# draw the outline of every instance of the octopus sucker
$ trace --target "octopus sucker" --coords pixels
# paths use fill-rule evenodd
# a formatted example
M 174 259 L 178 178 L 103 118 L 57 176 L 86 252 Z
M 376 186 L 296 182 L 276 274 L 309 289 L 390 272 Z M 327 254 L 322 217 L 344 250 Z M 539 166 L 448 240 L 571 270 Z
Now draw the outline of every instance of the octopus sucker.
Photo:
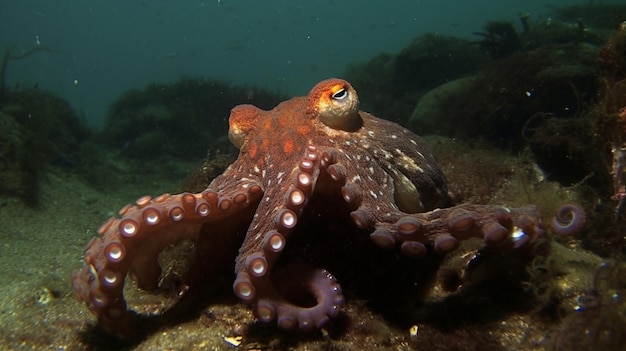
M 247 196 L 243 193 L 239 193 L 233 198 L 233 202 L 237 205 L 241 206 L 247 202 Z
M 105 286 L 112 288 L 118 287 L 121 282 L 121 280 L 119 276 L 116 271 L 113 270 L 108 268 L 104 268 L 100 273 L 100 275 L 101 283 Z
M 313 145 L 308 145 L 307 148 L 305 158 L 304 160 L 308 161 L 313 162 L 317 161 L 318 157 L 318 149 Z
M 356 184 L 352 183 L 348 183 L 341 187 L 341 193 L 343 198 L 345 202 L 349 204 L 358 206 L 361 202 L 361 193 L 359 188 Z
M 458 240 L 454 237 L 449 235 L 443 235 L 436 238 L 435 239 L 433 244 L 435 252 L 441 254 L 445 254 L 450 252 L 456 249 L 460 244 Z
M 267 274 L 268 268 L 268 263 L 264 256 L 259 253 L 251 255 L 246 259 L 246 265 L 248 273 L 258 278 L 262 277 Z
M 406 241 L 401 244 L 400 251 L 406 256 L 410 257 L 419 258 L 423 257 L 429 252 L 425 245 L 420 242 L 414 241 Z
M 201 193 L 164 194 L 155 197 L 145 196 L 119 210 L 119 218 L 109 218 L 97 231 L 99 236 L 91 239 L 84 251 L 84 267 L 72 273 L 72 287 L 77 298 L 85 302 L 104 330 L 119 338 L 131 339 L 135 333 L 134 320 L 136 314 L 129 311 L 123 294 L 126 277 L 135 278 L 140 289 L 157 289 L 162 271 L 157 257 L 166 247 L 191 238 L 197 242 L 188 279 L 189 284 L 198 284 L 207 275 L 216 274 L 233 262 L 236 276 L 231 289 L 240 300 L 251 305 L 259 321 L 275 324 L 279 329 L 310 331 L 318 330 L 339 315 L 345 302 L 342 289 L 337 279 L 319 262 L 312 267 L 304 255 L 295 263 L 290 250 L 302 250 L 295 238 L 305 238 L 307 218 L 330 231 L 337 230 L 337 224 L 352 226 L 354 235 L 368 235 L 373 246 L 415 258 L 436 254 L 444 255 L 456 249 L 464 239 L 477 238 L 492 249 L 507 251 L 528 248 L 545 234 L 541 216 L 533 205 L 516 208 L 469 204 L 453 205 L 448 195 L 446 178 L 425 142 L 418 136 L 396 124 L 360 110 L 359 98 L 351 84 L 344 80 L 332 78 L 316 83 L 307 96 L 288 99 L 269 111 L 250 105 L 240 105 L 233 108 L 229 120 L 229 139 L 239 150 L 239 157 Z M 564 233 L 578 231 L 584 221 L 583 209 L 564 206 L 553 228 Z
M 158 209 L 154 207 L 145 207 L 142 212 L 143 222 L 149 225 L 157 225 L 160 221 L 162 219 L 162 215 Z
M 100 235 L 104 234 L 115 222 L 115 218 L 113 217 L 111 217 L 98 228 L 97 231 Z M 94 237 L 93 239 L 95 239 Z
M 114 241 L 110 243 L 105 247 L 104 252 L 106 257 L 110 262 L 114 264 L 123 261 L 126 257 L 126 250 L 124 246 L 120 242 Z
M 305 194 L 301 189 L 297 188 L 293 188 L 287 192 L 286 201 L 286 205 L 289 209 L 293 210 L 297 210 L 298 209 L 305 204 L 306 196 Z
M 301 161 L 299 165 L 300 170 L 301 170 L 309 174 L 312 173 L 313 169 L 315 165 L 314 162 L 308 159 L 305 159 Z
M 129 211 L 133 209 L 133 205 L 129 204 L 127 204 L 118 211 L 118 213 L 121 217 L 122 216 L 126 215 Z
M 346 170 L 344 166 L 337 164 L 333 164 L 328 167 L 327 171 L 333 180 L 339 183 L 343 183 L 345 181 L 346 177 Z
M 357 228 L 362 229 L 368 229 L 372 227 L 374 223 L 373 216 L 370 211 L 362 208 L 360 208 L 350 213 L 350 217 L 355 224 Z
M 276 216 L 275 222 L 279 232 L 284 233 L 289 233 L 293 229 L 294 229 L 297 223 L 297 214 L 293 211 L 289 209 L 282 209 Z
M 231 205 L 231 201 L 228 199 L 224 199 L 220 201 L 217 206 L 221 211 L 227 211 L 229 210 Z
M 327 150 L 322 153 L 321 158 L 321 164 L 322 166 L 327 168 L 331 165 L 335 164 L 337 161 L 337 156 L 338 152 L 334 150 L 331 151 Z
M 476 220 L 471 213 L 463 209 L 459 209 L 454 211 L 450 213 L 450 218 L 448 221 L 448 226 L 450 230 L 457 232 L 462 232 L 468 230 L 475 224 Z
M 202 197 L 207 203 L 212 204 L 217 204 L 217 203 L 219 199 L 219 194 L 216 192 L 211 190 L 207 190 L 202 193 Z
M 396 223 L 396 229 L 399 234 L 407 236 L 416 233 L 420 230 L 422 226 L 420 222 L 415 218 L 408 216 L 399 219 Z
M 302 172 L 297 175 L 297 184 L 298 188 L 304 192 L 306 194 L 310 194 L 312 187 L 313 180 L 310 174 Z
M 276 311 L 273 305 L 266 300 L 261 300 L 257 303 L 256 314 L 260 321 L 268 323 L 274 320 L 276 316 Z
M 284 236 L 277 231 L 273 230 L 265 234 L 263 247 L 265 248 L 267 254 L 275 254 L 281 252 L 284 248 L 286 244 L 286 240 Z
M 498 245 L 506 241 L 510 236 L 510 230 L 505 227 L 501 224 L 497 222 L 491 222 L 484 225 L 483 228 L 484 237 L 484 241 L 487 246 L 493 246 Z
M 256 295 L 256 290 L 254 286 L 251 282 L 247 275 L 241 272 L 240 272 L 237 277 L 233 285 L 233 289 L 238 298 L 246 302 L 250 302 L 254 300 Z
M 171 208 L 170 208 L 168 212 L 168 215 L 171 220 L 176 222 L 182 220 L 185 212 L 183 208 L 179 206 L 175 206 Z
M 393 235 L 387 230 L 382 228 L 377 228 L 371 235 L 370 233 L 370 238 L 380 247 L 384 249 L 391 249 L 395 247 L 396 241 Z
M 152 198 L 150 196 L 146 195 L 145 195 L 136 200 L 136 206 L 140 208 L 144 207 L 151 203 Z
M 169 193 L 165 193 L 158 196 L 153 199 L 154 203 L 161 203 L 168 199 L 171 195 Z

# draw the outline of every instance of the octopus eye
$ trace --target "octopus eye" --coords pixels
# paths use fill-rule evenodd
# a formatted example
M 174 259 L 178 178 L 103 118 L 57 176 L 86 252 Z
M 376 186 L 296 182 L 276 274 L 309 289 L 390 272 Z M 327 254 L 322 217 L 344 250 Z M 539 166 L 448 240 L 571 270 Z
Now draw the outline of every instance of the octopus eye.
M 317 84 L 309 93 L 309 107 L 324 125 L 333 129 L 352 132 L 358 130 L 362 125 L 362 120 L 359 111 L 359 105 L 358 94 L 348 82 L 340 79 L 332 78 Z
M 343 88 L 339 90 L 331 95 L 332 98 L 336 100 L 341 100 L 345 99 L 348 95 L 347 89 Z

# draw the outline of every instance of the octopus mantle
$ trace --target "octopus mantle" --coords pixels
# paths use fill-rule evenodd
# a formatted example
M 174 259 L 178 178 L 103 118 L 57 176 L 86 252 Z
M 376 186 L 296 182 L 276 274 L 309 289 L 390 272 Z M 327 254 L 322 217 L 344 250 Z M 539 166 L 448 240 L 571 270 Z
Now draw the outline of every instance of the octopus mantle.
M 338 209 L 362 232 L 367 232 L 374 243 L 384 249 L 398 249 L 404 255 L 418 257 L 431 253 L 445 254 L 457 248 L 459 241 L 474 237 L 482 239 L 485 245 L 504 250 L 512 250 L 528 245 L 543 233 L 540 217 L 533 206 L 514 208 L 466 204 L 450 207 L 445 177 L 424 141 L 403 127 L 359 110 L 358 94 L 348 82 L 338 79 L 328 79 L 317 84 L 306 97 L 291 98 L 267 112 L 250 105 L 235 106 L 230 115 L 229 138 L 240 150 L 239 158 L 201 193 L 164 194 L 154 198 L 144 197 L 120 210 L 120 218 L 111 218 L 98 229 L 99 237 L 93 238 L 84 251 L 85 267 L 72 273 L 73 290 L 97 317 L 99 325 L 109 332 L 122 338 L 131 338 L 134 314 L 128 311 L 123 295 L 124 280 L 130 274 L 142 289 L 155 290 L 162 272 L 156 258 L 167 246 L 188 238 L 196 240 L 196 249 L 191 271 L 211 275 L 216 263 L 233 259 L 223 247 L 228 243 L 241 247 L 235 261 L 234 293 L 242 300 L 253 305 L 258 320 L 275 323 L 282 329 L 316 330 L 340 313 L 344 300 L 341 287 L 333 275 L 324 269 L 299 265 L 297 274 L 284 275 L 301 282 L 289 285 L 302 289 L 315 298 L 315 304 L 302 306 L 285 297 L 270 277 L 276 273 L 277 261 L 291 238 L 299 233 L 299 221 L 309 203 L 340 202 Z M 323 216 L 328 211 L 320 211 L 320 220 L 334 220 Z

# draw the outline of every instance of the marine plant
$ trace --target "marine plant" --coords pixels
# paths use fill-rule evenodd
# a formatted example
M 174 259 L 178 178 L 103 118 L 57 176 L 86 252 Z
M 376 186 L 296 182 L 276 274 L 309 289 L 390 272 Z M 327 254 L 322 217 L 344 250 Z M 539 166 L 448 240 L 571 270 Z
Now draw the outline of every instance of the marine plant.
M 610 4 L 593 1 L 587 1 L 580 4 L 560 7 L 556 6 L 550 6 L 556 18 L 566 22 L 571 22 L 571 21 L 584 23 L 588 27 L 600 28 L 613 31 L 626 17 L 626 5 L 620 4 Z
M 4 53 L 0 62 L 0 109 L 3 105 L 3 103 L 7 89 L 6 88 L 6 72 L 8 64 L 10 60 L 21 60 L 26 58 L 37 52 L 45 52 L 58 53 L 59 51 L 40 44 L 38 40 L 37 45 L 25 51 L 24 51 L 19 54 L 12 54 L 10 48 L 5 49 Z
M 76 167 L 79 163 L 79 145 L 92 135 L 91 133 L 66 101 L 51 93 L 32 89 L 27 90 L 6 92 L 3 107 L 0 114 L 0 194 L 18 196 L 33 205 L 37 203 L 39 174 L 50 165 L 65 167 Z
M 281 97 L 266 90 L 244 86 L 233 86 L 223 81 L 198 79 L 183 77 L 178 81 L 170 84 L 154 83 L 141 90 L 130 90 L 121 95 L 111 106 L 104 126 L 97 138 L 103 143 L 121 151 L 125 155 L 136 159 L 172 157 L 188 160 L 197 160 L 204 157 L 206 150 L 211 144 L 219 141 L 228 129 L 227 120 L 231 107 L 239 103 L 253 103 L 263 108 L 271 108 L 279 102 Z
M 482 31 L 472 33 L 483 38 L 478 43 L 479 48 L 486 53 L 493 59 L 500 59 L 508 56 L 513 52 L 521 50 L 522 46 L 519 34 L 517 32 L 510 22 L 502 21 L 489 21 L 484 26 Z
M 602 85 L 595 124 L 600 147 L 603 151 L 605 163 L 613 176 L 613 184 L 614 192 L 612 198 L 617 201 L 616 212 L 617 218 L 621 216 L 626 195 L 626 169 L 624 164 L 626 160 L 626 21 L 620 27 L 600 51 L 599 60 L 602 71 L 600 80 Z

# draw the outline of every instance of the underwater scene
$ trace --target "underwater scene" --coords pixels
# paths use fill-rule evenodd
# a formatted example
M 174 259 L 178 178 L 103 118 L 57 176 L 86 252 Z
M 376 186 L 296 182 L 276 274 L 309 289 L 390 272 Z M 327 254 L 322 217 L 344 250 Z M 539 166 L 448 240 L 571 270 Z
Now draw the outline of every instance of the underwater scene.
M 626 350 L 626 5 L 621 1 L 389 1 L 165 1 L 53 2 L 30 0 L 0 3 L 0 279 L 0 350 Z

